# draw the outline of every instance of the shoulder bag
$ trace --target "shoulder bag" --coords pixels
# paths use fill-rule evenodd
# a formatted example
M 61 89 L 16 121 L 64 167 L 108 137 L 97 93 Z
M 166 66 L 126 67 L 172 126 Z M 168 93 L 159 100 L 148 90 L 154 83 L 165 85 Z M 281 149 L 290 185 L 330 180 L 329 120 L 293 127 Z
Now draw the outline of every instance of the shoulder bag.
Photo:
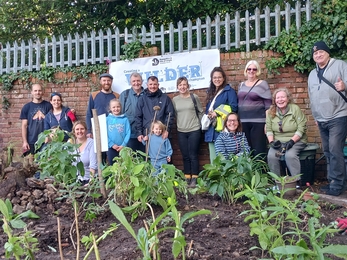
M 322 75 L 320 75 L 317 73 L 318 78 L 323 81 L 336 91 L 344 100 L 346 103 L 347 101 L 347 97 L 337 90 L 334 85 L 330 82 Z

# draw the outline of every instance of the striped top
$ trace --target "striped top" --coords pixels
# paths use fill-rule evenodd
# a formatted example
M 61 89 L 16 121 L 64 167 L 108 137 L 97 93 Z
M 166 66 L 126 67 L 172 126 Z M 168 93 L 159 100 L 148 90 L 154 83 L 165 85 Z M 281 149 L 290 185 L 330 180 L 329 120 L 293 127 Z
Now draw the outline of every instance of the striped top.
M 225 158 L 229 158 L 231 154 L 236 155 L 238 155 L 242 153 L 249 153 L 250 151 L 250 147 L 249 147 L 245 133 L 241 132 L 234 133 L 225 131 L 221 132 L 215 142 L 215 146 L 216 154 L 222 154 Z

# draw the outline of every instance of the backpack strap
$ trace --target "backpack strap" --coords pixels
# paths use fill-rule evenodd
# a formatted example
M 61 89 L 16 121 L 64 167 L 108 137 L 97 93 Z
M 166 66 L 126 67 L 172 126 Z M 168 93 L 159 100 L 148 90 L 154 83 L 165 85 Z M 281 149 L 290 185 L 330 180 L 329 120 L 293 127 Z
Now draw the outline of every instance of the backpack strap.
M 128 89 L 125 91 L 124 102 L 124 107 L 127 101 L 127 99 L 129 95 L 130 89 Z
M 196 115 L 199 119 L 199 113 L 196 100 L 193 94 L 191 93 L 190 92 L 190 96 L 194 104 Z

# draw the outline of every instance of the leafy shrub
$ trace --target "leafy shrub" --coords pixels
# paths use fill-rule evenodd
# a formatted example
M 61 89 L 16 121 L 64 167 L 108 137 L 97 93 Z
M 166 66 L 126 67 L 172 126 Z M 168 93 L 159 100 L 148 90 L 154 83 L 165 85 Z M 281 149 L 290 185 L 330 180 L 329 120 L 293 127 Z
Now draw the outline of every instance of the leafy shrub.
M 253 175 L 256 173 L 266 172 L 267 168 L 266 164 L 263 160 L 258 160 L 258 157 L 253 158 L 249 155 L 245 153 L 239 156 L 234 155 L 229 159 L 225 159 L 220 154 L 216 157 L 212 164 L 206 164 L 203 171 L 201 172 L 202 180 L 198 180 L 199 186 L 206 187 L 209 192 L 213 195 L 217 194 L 225 201 L 229 204 L 235 203 L 235 193 L 243 189 L 246 184 L 250 185 Z M 264 180 L 267 184 L 267 175 L 264 175 Z
M 66 185 L 76 182 L 77 176 L 77 172 L 79 171 L 81 175 L 84 175 L 84 168 L 83 164 L 79 159 L 80 155 L 76 152 L 80 144 L 73 144 L 69 142 L 65 142 L 64 139 L 66 132 L 56 128 L 52 136 L 52 130 L 47 130 L 40 134 L 37 141 L 36 146 L 36 150 L 42 146 L 39 152 L 35 154 L 35 158 L 41 170 L 41 178 L 50 177 L 54 177 L 55 180 L 60 183 L 64 183 Z M 53 140 L 51 142 L 44 144 L 44 143 L 47 138 L 51 138 Z
M 138 215 L 145 211 L 147 207 L 146 203 L 160 204 L 165 211 L 171 199 L 175 199 L 175 187 L 177 187 L 179 191 L 186 195 L 187 193 L 187 185 L 184 180 L 184 176 L 182 172 L 178 170 L 172 165 L 163 165 L 161 172 L 156 176 L 152 176 L 156 171 L 150 162 L 144 160 L 145 154 L 140 152 L 138 153 L 134 152 L 129 148 L 126 147 L 121 150 L 119 157 L 115 158 L 113 165 L 107 167 L 103 172 L 104 179 L 107 179 L 106 186 L 109 189 L 113 189 L 109 196 L 113 196 L 114 202 L 123 207 L 122 210 L 125 212 L 132 213 L 132 220 L 136 219 Z

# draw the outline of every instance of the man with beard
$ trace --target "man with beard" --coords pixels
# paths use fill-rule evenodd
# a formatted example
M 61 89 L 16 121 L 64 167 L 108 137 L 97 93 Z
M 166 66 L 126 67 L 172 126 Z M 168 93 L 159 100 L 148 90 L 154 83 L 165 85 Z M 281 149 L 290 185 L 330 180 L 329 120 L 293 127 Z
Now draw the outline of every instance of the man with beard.
M 37 140 L 40 133 L 44 131 L 44 119 L 47 113 L 52 109 L 52 105 L 47 101 L 43 100 L 42 95 L 43 97 L 43 87 L 39 84 L 33 84 L 31 92 L 32 97 L 32 101 L 24 105 L 22 109 L 20 114 L 20 118 L 22 121 L 22 126 L 21 128 L 23 144 L 22 147 L 24 154 L 28 153 L 33 154 L 35 153 L 35 143 Z
M 86 116 L 87 132 L 87 137 L 93 138 L 92 133 L 92 129 L 91 120 L 93 116 L 92 113 L 92 109 L 96 109 L 98 115 L 106 114 L 107 117 L 108 113 L 108 108 L 110 100 L 114 99 L 119 97 L 119 93 L 113 92 L 111 86 L 112 86 L 113 76 L 107 73 L 102 73 L 99 78 L 101 87 L 101 90 L 97 91 L 91 93 L 89 100 L 88 105 Z M 107 164 L 107 153 L 102 151 L 102 160 L 103 164 Z
M 102 73 L 99 78 L 100 80 L 101 90 L 93 92 L 91 94 L 89 98 L 88 106 L 86 115 L 87 133 L 87 137 L 92 138 L 92 128 L 91 123 L 92 113 L 92 109 L 96 109 L 98 115 L 106 114 L 107 117 L 108 112 L 108 108 L 110 100 L 114 99 L 119 97 L 119 93 L 113 92 L 111 86 L 112 86 L 113 76 L 107 73 Z

